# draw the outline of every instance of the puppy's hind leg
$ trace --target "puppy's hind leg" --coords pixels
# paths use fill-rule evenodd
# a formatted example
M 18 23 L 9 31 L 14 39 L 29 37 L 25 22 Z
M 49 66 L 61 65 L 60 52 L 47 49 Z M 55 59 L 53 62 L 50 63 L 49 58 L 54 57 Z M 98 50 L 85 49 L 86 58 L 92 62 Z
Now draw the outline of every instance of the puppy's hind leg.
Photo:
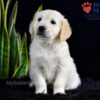
M 74 73 L 74 74 L 69 77 L 68 82 L 65 88 L 67 90 L 76 89 L 81 83 L 81 82 L 80 78 L 77 72 Z

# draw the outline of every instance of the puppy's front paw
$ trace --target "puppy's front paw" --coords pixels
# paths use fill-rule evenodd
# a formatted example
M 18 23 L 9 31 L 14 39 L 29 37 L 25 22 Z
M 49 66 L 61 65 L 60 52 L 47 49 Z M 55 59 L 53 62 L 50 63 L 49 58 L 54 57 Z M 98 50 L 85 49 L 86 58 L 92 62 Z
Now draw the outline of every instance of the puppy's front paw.
M 57 94 L 53 94 L 56 95 L 67 95 L 67 93 L 55 93 Z
M 55 87 L 54 90 L 53 94 L 65 94 L 65 92 L 64 88 L 59 87 Z
M 35 94 L 47 94 L 47 88 L 45 87 L 38 87 L 40 88 L 36 88 Z

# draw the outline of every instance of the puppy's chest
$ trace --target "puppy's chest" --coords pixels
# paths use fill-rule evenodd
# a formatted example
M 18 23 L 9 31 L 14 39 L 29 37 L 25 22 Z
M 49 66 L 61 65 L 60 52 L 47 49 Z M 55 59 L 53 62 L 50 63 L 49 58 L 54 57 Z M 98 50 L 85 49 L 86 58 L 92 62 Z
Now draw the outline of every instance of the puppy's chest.
M 49 49 L 41 50 L 40 51 L 40 55 L 38 55 L 39 60 L 40 59 L 41 63 L 42 65 L 42 63 L 46 65 L 47 66 L 56 67 L 59 59 L 58 55 L 55 53 L 58 53 L 54 50 L 47 48 Z
M 40 51 L 40 55 L 38 55 L 38 63 L 40 64 L 40 68 L 44 76 L 49 83 L 53 81 L 57 70 L 59 66 L 58 67 L 59 63 L 58 65 L 59 61 L 59 59 L 56 54 L 57 52 L 54 50 L 47 48 L 49 49 L 41 50 Z
M 37 55 L 38 57 L 42 57 L 42 59 L 44 59 L 48 61 L 52 61 L 50 62 L 57 60 L 58 56 L 57 52 L 58 54 L 58 50 L 53 46 L 44 46 L 42 47 L 41 45 L 39 49 L 37 49 Z

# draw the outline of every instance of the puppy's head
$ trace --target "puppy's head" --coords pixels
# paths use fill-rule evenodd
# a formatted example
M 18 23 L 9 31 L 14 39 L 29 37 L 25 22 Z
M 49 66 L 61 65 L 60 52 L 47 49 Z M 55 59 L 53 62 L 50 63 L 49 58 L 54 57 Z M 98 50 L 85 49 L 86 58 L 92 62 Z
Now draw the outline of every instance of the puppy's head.
M 58 12 L 54 10 L 44 10 L 40 12 L 36 12 L 36 13 L 31 23 L 29 28 L 29 32 L 31 33 L 32 38 L 35 38 L 35 36 L 39 37 L 41 40 L 41 37 L 44 41 L 46 40 L 51 41 L 55 40 L 64 41 L 70 37 L 71 35 L 71 29 L 67 19 L 66 19 Z

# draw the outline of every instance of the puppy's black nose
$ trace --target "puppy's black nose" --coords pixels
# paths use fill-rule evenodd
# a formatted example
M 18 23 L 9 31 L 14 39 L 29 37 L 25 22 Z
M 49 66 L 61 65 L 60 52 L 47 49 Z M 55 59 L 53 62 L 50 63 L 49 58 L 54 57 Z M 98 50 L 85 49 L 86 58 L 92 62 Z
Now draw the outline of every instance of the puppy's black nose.
M 46 27 L 45 29 L 45 26 L 39 26 L 38 30 L 40 33 L 45 31 Z

